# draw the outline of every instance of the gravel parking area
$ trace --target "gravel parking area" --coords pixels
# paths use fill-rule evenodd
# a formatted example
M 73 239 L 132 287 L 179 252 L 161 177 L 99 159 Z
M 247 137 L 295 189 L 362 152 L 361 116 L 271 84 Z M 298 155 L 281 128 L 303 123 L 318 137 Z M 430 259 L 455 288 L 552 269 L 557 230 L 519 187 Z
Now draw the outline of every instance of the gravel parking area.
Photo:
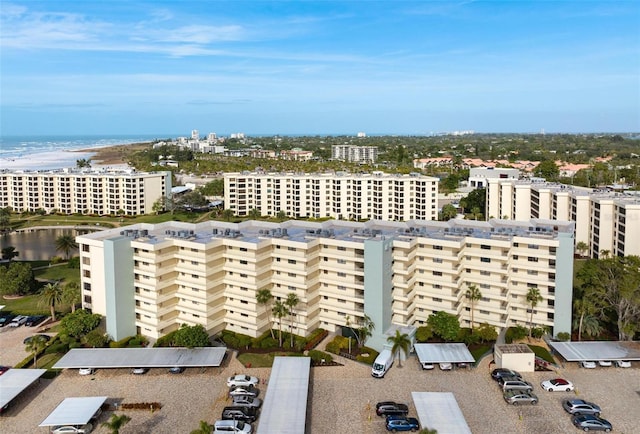
M 384 400 L 395 400 L 409 404 L 410 415 L 417 415 L 411 399 L 411 391 L 453 392 L 473 434 L 490 433 L 565 433 L 578 432 L 561 406 L 561 400 L 570 397 L 578 397 L 598 403 L 603 409 L 603 416 L 611 421 L 616 432 L 627 433 L 637 432 L 640 416 L 640 363 L 635 363 L 632 369 L 606 368 L 583 370 L 572 364 L 553 372 L 522 373 L 526 380 L 533 383 L 540 400 L 538 406 L 512 406 L 506 404 L 496 383 L 490 378 L 488 360 L 476 369 L 448 371 L 422 371 L 415 357 L 411 357 L 400 369 L 396 362 L 384 379 L 371 378 L 370 367 L 348 360 L 339 360 L 345 366 L 312 368 L 308 412 L 308 433 L 345 433 L 349 432 L 378 433 L 386 432 L 383 419 L 375 415 L 375 403 Z M 120 433 L 187 433 L 197 428 L 200 420 L 211 422 L 218 418 L 224 406 L 228 404 L 226 378 L 235 373 L 245 372 L 267 380 L 271 369 L 263 368 L 244 369 L 232 355 L 221 368 L 188 369 L 181 375 L 171 375 L 164 369 L 153 369 L 145 375 L 134 376 L 124 369 L 100 370 L 93 376 L 79 376 L 76 370 L 68 370 L 53 380 L 41 380 L 24 393 L 0 420 L 0 430 L 3 434 L 34 432 L 46 433 L 47 429 L 36 427 L 65 397 L 108 395 L 110 403 L 160 402 L 163 409 L 156 411 L 123 411 L 133 419 Z M 576 392 L 544 392 L 539 386 L 539 382 L 558 376 L 567 378 L 577 386 Z M 99 423 L 107 420 L 112 412 L 107 411 L 100 418 Z M 106 429 L 98 426 L 93 432 L 107 433 Z M 266 390 L 266 384 L 260 384 L 262 399 Z

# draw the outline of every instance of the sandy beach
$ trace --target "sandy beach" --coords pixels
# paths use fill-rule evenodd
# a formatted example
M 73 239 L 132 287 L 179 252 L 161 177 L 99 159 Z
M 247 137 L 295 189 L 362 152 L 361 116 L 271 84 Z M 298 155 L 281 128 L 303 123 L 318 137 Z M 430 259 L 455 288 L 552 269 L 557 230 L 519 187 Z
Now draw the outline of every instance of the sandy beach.
M 84 159 L 90 159 L 93 167 L 118 167 L 127 166 L 128 156 L 135 152 L 151 147 L 151 142 L 147 143 L 138 143 L 118 145 L 96 148 L 91 148 L 75 150 L 42 152 L 35 154 L 29 154 L 19 157 L 2 159 L 0 162 L 0 169 L 13 170 L 50 170 L 76 167 L 77 160 Z

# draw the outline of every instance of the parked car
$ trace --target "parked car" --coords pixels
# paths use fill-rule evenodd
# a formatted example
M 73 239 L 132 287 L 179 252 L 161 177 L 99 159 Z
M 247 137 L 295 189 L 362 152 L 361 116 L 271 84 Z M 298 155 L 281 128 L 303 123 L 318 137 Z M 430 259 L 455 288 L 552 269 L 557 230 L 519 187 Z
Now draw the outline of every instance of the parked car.
M 439 363 L 439 366 L 440 370 L 445 371 L 447 371 L 452 370 L 452 366 L 453 367 L 451 363 Z
M 493 379 L 497 381 L 502 377 L 510 376 L 511 377 L 517 377 L 522 378 L 521 374 L 520 374 L 516 371 L 510 370 L 512 369 L 501 368 L 497 368 L 492 371 L 491 375 Z
M 404 404 L 398 403 L 391 401 L 384 401 L 376 404 L 376 414 L 379 416 L 384 416 L 397 415 L 406 416 L 408 413 L 408 406 Z
M 52 338 L 48 335 L 42 334 L 37 334 L 28 337 L 23 340 L 23 344 L 27 345 L 28 344 L 31 342 L 34 337 L 39 336 L 43 338 L 45 342 L 49 342 L 51 339 Z
M 261 408 L 262 400 L 256 397 L 246 396 L 233 396 L 233 406 L 237 407 L 241 406 L 244 407 L 248 407 Z
M 418 418 L 395 415 L 391 415 L 386 418 L 386 427 L 387 431 L 396 432 L 413 431 L 417 431 L 421 428 L 417 419 Z
M 433 363 L 429 362 L 425 362 L 421 363 L 422 370 L 433 370 L 435 366 Z
M 531 392 L 524 391 L 518 390 L 509 390 L 504 392 L 503 397 L 506 402 L 513 405 L 526 404 L 536 405 L 538 402 L 538 397 Z
M 502 387 L 503 384 L 508 381 L 524 381 L 522 378 L 522 377 L 510 375 L 506 375 L 508 376 L 503 376 L 497 379 L 497 383 Z
M 502 387 L 503 391 L 511 390 L 532 391 L 534 386 L 530 383 L 523 380 L 507 380 L 502 383 Z
M 6 366 L 0 366 L 0 375 L 4 374 L 4 373 L 10 369 L 10 367 Z
M 564 391 L 568 392 L 574 390 L 574 385 L 570 381 L 560 378 L 556 378 L 554 379 L 548 380 L 541 382 L 541 386 L 544 390 L 552 392 L 555 391 Z
M 146 374 L 149 370 L 148 368 L 133 368 L 132 370 L 131 368 L 131 373 L 135 375 L 142 375 Z
M 52 427 L 50 433 L 53 434 L 86 434 L 91 432 L 94 426 L 90 423 L 82 426 L 74 426 L 70 425 L 64 426 L 56 426 Z
M 18 327 L 27 322 L 28 316 L 19 315 L 15 317 L 14 317 L 12 321 L 7 325 L 10 327 Z
M 79 371 L 79 375 L 85 376 L 88 375 L 92 375 L 94 374 L 96 370 L 92 368 L 80 368 Z
M 171 367 L 173 368 L 169 368 L 168 372 L 172 374 L 180 374 L 184 372 L 185 370 L 185 368 L 183 367 Z
M 0 317 L 0 327 L 3 327 L 11 322 L 15 317 L 15 315 L 9 314 L 1 316 Z
M 610 367 L 612 366 L 612 362 L 607 360 L 599 360 L 598 363 L 599 366 L 604 367 Z
M 563 401 L 563 407 L 565 411 L 575 416 L 584 415 L 590 415 L 599 416 L 601 409 L 598 405 L 581 399 L 571 399 Z
M 244 396 L 257 397 L 260 391 L 254 386 L 234 386 L 230 388 L 229 394 L 231 397 L 240 396 Z
M 252 426 L 249 424 L 242 421 L 236 420 L 219 420 L 214 423 L 213 434 L 222 433 L 241 433 L 248 434 L 252 432 Z
M 596 363 L 592 361 L 583 361 L 579 363 L 581 367 L 587 369 L 595 369 L 596 367 Z
M 41 323 L 46 317 L 47 316 L 41 315 L 37 315 L 33 316 L 29 316 L 26 322 L 25 321 L 25 326 L 33 327 Z
M 573 416 L 572 422 L 576 427 L 585 431 L 596 430 L 608 432 L 612 431 L 612 424 L 608 421 L 604 419 L 592 415 Z
M 240 386 L 255 386 L 259 384 L 259 378 L 242 374 L 238 374 L 230 377 L 227 380 L 227 387 Z
M 250 423 L 254 422 L 257 418 L 257 408 L 253 407 L 229 406 L 224 408 L 221 416 L 223 420 L 239 420 Z
M 631 366 L 631 361 L 619 360 L 615 361 L 616 367 L 623 368 L 630 368 Z

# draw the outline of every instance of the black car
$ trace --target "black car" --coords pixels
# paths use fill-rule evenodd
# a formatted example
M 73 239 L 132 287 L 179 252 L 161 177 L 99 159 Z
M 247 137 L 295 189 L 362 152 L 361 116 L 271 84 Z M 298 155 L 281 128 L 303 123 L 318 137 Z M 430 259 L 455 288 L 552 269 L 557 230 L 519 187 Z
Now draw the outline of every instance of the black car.
M 384 416 L 397 415 L 406 416 L 409 410 L 407 405 L 390 401 L 384 401 L 376 404 L 376 414 L 379 416 Z
M 506 376 L 522 378 L 521 374 L 516 371 L 510 370 L 512 369 L 500 368 L 496 368 L 491 372 L 491 376 L 494 380 L 498 381 L 501 377 L 506 377 Z
M 3 327 L 11 322 L 15 316 L 16 315 L 9 314 L 7 315 L 0 316 L 0 327 Z
M 33 316 L 29 316 L 26 322 L 25 321 L 25 326 L 33 327 L 36 326 L 42 322 L 46 317 L 43 315 L 37 315 Z
M 222 414 L 222 420 L 239 420 L 250 423 L 254 422 L 257 418 L 257 411 L 255 407 L 242 407 L 230 406 L 224 408 Z

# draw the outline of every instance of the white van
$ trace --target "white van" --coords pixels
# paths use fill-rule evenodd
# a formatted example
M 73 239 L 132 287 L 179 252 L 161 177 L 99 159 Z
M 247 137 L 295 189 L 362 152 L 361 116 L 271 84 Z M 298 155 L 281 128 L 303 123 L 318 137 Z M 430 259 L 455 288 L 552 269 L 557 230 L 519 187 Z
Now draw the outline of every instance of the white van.
M 385 349 L 378 355 L 374 362 L 372 366 L 372 376 L 378 378 L 383 378 L 386 373 L 392 365 L 394 360 L 392 352 L 388 349 Z

